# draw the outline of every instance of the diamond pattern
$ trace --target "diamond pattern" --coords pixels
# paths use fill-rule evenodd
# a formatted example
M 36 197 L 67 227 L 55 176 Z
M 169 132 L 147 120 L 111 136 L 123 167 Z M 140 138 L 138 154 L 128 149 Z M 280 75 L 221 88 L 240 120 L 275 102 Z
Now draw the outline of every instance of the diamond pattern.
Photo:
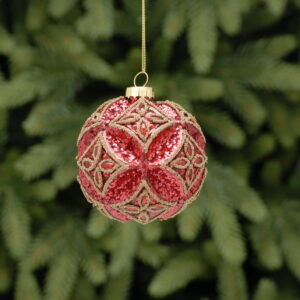
M 131 108 L 122 115 L 111 123 L 130 132 L 135 134 L 137 138 L 145 144 L 148 140 L 150 136 L 164 124 L 167 124 L 171 119 L 152 103 L 146 99 L 142 99 L 136 102 Z

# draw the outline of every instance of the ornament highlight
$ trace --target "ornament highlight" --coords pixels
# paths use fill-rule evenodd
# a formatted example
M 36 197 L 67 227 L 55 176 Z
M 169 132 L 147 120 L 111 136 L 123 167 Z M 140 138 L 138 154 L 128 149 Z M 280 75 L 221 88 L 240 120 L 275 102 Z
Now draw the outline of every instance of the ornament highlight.
M 101 105 L 87 120 L 84 124 L 78 139 L 78 154 L 76 158 L 78 166 L 78 180 L 85 196 L 89 202 L 107 216 L 122 222 L 134 220 L 142 224 L 146 224 L 156 219 L 164 220 L 173 217 L 187 207 L 188 204 L 195 200 L 201 188 L 207 172 L 206 166 L 207 158 L 205 152 L 205 138 L 195 118 L 179 105 L 169 101 L 154 101 L 151 88 L 136 88 L 127 89 L 127 97 L 122 96 L 108 101 Z

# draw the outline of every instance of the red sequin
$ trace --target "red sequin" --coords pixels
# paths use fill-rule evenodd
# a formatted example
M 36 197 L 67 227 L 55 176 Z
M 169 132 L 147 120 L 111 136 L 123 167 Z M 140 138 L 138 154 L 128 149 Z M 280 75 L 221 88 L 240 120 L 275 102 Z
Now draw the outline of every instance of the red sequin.
M 178 148 L 183 138 L 183 130 L 181 124 L 174 124 L 160 132 L 153 140 L 151 144 L 147 153 L 147 161 L 151 164 L 160 165 L 166 160 L 170 158 L 175 152 Z
M 105 141 L 113 152 L 123 161 L 128 164 L 138 164 L 142 155 L 143 151 L 140 145 L 136 141 L 135 139 L 121 129 L 117 128 L 109 127 L 104 134 Z
M 205 164 L 207 160 L 205 153 L 205 139 L 194 117 L 185 111 L 178 105 L 167 102 L 155 102 L 151 99 L 135 97 L 126 98 L 120 97 L 108 103 L 104 103 L 86 122 L 79 137 L 77 162 L 79 167 L 78 177 L 81 187 L 89 202 L 98 207 L 100 211 L 113 218 L 124 222 L 132 220 L 145 224 L 157 219 L 166 219 L 172 217 L 186 207 L 195 197 L 200 189 L 206 174 Z

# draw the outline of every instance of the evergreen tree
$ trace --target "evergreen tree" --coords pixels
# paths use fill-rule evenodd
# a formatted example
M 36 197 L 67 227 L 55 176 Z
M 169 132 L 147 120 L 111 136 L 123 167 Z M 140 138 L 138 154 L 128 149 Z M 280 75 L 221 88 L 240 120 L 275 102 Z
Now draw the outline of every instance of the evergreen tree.
M 76 182 L 76 140 L 83 122 L 92 111 L 104 101 L 122 94 L 140 67 L 140 0 L 1 0 L 0 5 L 0 271 L 0 299 L 33 300 L 87 300 L 163 299 L 220 300 L 300 300 L 300 171 L 299 148 L 300 126 L 299 0 L 164 0 L 148 1 L 147 14 L 150 83 L 159 99 L 173 99 L 196 116 L 207 138 L 208 176 L 199 198 L 177 217 L 164 222 L 156 221 L 148 225 L 118 223 L 103 216 L 86 202 Z

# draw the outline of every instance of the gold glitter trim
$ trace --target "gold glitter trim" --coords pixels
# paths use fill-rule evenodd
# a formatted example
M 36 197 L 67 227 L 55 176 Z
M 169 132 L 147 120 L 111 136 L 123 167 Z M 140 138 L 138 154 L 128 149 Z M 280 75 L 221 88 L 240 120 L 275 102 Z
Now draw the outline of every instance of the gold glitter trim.
M 149 217 L 145 222 L 145 219 L 141 219 L 140 216 L 141 213 L 145 213 L 149 209 L 151 212 L 157 204 L 151 205 L 150 202 L 151 198 L 161 206 L 161 210 L 160 210 L 158 215 L 151 219 L 151 221 L 157 219 L 161 215 L 169 210 L 173 206 L 177 204 L 164 201 L 151 191 L 151 189 L 146 181 L 142 180 L 138 188 L 133 194 L 131 198 L 121 203 L 111 204 L 111 207 L 117 210 L 123 214 L 131 218 L 140 223 L 145 224 L 149 222 Z M 138 200 L 139 204 L 142 201 L 140 197 L 145 196 L 149 198 L 148 205 L 141 205 L 137 206 L 131 203 Z M 133 212 L 130 213 L 130 209 L 134 206 L 135 208 L 135 213 Z

